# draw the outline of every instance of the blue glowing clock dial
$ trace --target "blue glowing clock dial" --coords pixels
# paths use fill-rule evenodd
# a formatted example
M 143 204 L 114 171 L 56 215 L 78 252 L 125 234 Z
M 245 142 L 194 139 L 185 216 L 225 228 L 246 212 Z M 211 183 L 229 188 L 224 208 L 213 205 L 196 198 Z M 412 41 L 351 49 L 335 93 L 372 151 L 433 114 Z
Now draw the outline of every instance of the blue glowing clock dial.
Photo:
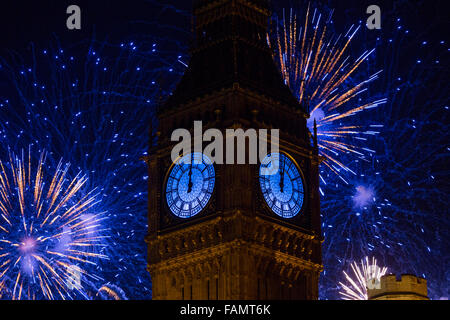
M 300 211 L 304 202 L 304 185 L 300 171 L 294 162 L 287 156 L 281 153 L 273 153 L 266 156 L 261 164 L 259 177 L 261 190 L 266 203 L 274 213 L 283 218 L 294 218 Z M 278 161 L 278 170 L 276 170 L 276 164 Z
M 177 161 L 170 170 L 166 185 L 166 201 L 171 212 L 175 215 L 181 218 L 190 218 L 194 216 L 204 209 L 211 198 L 215 182 L 215 171 L 211 160 L 205 155 L 201 153 L 192 153 L 184 156 Z

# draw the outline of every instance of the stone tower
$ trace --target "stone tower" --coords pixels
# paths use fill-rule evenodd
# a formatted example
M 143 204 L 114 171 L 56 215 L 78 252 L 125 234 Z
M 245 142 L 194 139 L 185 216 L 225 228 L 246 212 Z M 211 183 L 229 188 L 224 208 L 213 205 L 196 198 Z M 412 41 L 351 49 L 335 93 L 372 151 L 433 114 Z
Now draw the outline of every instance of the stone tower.
M 323 269 L 321 255 L 321 231 L 318 165 L 320 161 L 316 138 L 312 137 L 307 127 L 308 114 L 291 93 L 274 63 L 267 41 L 267 30 L 270 13 L 268 0 L 194 0 L 194 39 L 189 66 L 174 92 L 161 106 L 158 116 L 157 141 L 152 141 L 146 160 L 149 172 L 148 245 L 148 267 L 152 280 L 153 299 L 317 299 L 319 275 Z M 202 195 L 201 210 L 188 218 L 174 214 L 173 207 L 180 203 L 189 211 L 199 202 L 187 203 L 168 193 L 179 192 L 196 198 L 200 191 L 194 195 L 191 179 L 193 169 L 171 162 L 171 151 L 176 143 L 171 141 L 172 131 L 183 127 L 195 135 L 193 125 L 196 120 L 202 120 L 203 130 L 214 128 L 224 133 L 227 128 L 256 129 L 279 129 L 279 148 L 289 166 L 281 171 L 279 181 L 274 184 L 275 191 L 263 189 L 263 179 L 260 175 L 260 164 L 214 164 L 208 179 L 214 181 L 213 187 Z M 274 197 L 273 204 L 268 199 L 276 193 L 281 200 L 288 192 L 293 200 L 282 205 Z M 180 171 L 179 180 L 174 180 L 172 172 Z M 296 214 L 289 216 L 283 214 L 291 211 Z
M 369 300 L 429 300 L 427 293 L 427 281 L 423 278 L 419 278 L 413 275 L 403 274 L 398 280 L 396 275 L 386 275 L 382 277 L 381 276 L 379 289 L 368 289 L 368 296 Z

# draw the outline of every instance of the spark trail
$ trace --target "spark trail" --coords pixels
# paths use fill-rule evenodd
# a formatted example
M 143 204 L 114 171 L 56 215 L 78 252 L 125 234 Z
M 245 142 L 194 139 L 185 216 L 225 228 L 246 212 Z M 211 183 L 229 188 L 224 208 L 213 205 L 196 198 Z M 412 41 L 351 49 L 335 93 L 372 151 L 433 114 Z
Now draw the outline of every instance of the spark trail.
M 43 150 L 38 161 L 33 161 L 32 152 L 30 148 L 28 154 L 15 155 L 10 153 L 8 162 L 0 161 L 0 296 L 13 299 L 63 299 L 88 298 L 84 281 L 97 281 L 101 279 L 94 271 L 99 260 L 108 259 L 104 252 L 107 237 L 104 225 L 107 219 L 105 212 L 97 212 L 100 201 L 96 190 L 86 191 L 87 177 L 80 172 L 71 179 L 69 172 L 70 164 L 64 164 L 61 159 L 55 168 L 50 168 L 46 164 L 47 153 Z
M 335 34 L 331 31 L 330 22 L 332 18 L 332 12 L 326 17 L 308 5 L 303 21 L 291 10 L 287 17 L 283 9 L 282 21 L 276 24 L 276 28 L 268 38 L 268 42 L 274 52 L 274 58 L 286 83 L 302 105 L 306 107 L 310 115 L 308 125 L 312 133 L 314 122 L 317 123 L 319 149 L 320 155 L 325 158 L 323 165 L 347 184 L 347 174 L 355 175 L 354 169 L 349 166 L 349 158 L 353 157 L 366 161 L 375 153 L 368 143 L 370 137 L 379 133 L 382 125 L 375 123 L 361 123 L 358 119 L 357 114 L 377 107 L 386 103 L 386 98 L 361 98 L 370 84 L 379 78 L 382 70 L 377 71 L 362 80 L 359 74 L 362 67 L 374 53 L 375 48 L 370 49 L 356 55 L 350 51 L 351 44 L 361 27 L 353 25 L 343 34 Z M 321 179 L 325 184 L 327 174 L 321 172 Z

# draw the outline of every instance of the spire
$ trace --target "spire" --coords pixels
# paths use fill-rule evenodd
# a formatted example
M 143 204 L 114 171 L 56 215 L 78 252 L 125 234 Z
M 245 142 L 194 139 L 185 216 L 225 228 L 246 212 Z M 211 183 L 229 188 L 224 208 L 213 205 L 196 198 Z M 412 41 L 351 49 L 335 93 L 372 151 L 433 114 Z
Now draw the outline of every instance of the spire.
M 272 53 L 267 43 L 268 22 L 271 14 L 268 0 L 196 0 L 194 4 L 193 14 L 194 18 L 194 42 L 192 46 L 189 66 L 173 94 L 166 102 L 165 108 L 175 108 L 190 101 L 223 89 L 231 88 L 237 84 L 240 88 L 245 88 L 290 106 L 296 110 L 301 109 L 297 100 L 284 82 L 280 73 L 273 60 Z
M 267 28 L 268 30 L 268 20 L 271 14 L 268 0 L 199 0 L 194 2 L 193 16 L 194 16 L 194 34 L 196 42 L 195 50 L 201 50 L 218 42 L 224 41 L 232 37 L 247 41 L 254 45 L 258 45 L 265 47 Z
M 317 151 L 318 148 L 318 144 L 317 129 L 317 127 L 316 120 L 314 117 L 314 134 L 313 139 L 314 147 Z

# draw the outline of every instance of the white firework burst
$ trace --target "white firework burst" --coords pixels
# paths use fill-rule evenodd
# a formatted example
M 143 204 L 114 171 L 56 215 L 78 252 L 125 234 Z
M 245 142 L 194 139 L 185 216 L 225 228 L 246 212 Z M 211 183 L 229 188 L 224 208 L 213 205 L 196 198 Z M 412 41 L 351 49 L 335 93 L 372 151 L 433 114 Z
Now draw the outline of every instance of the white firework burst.
M 382 268 L 377 265 L 377 261 L 373 256 L 370 262 L 368 257 L 366 255 L 365 259 L 362 259 L 360 264 L 353 262 L 351 266 L 353 273 L 353 277 L 349 276 L 345 271 L 343 272 L 348 283 L 346 284 L 339 282 L 343 290 L 339 292 L 343 300 L 368 300 L 367 286 L 369 282 L 375 283 L 379 282 L 381 277 L 386 274 L 387 270 L 387 266 Z

